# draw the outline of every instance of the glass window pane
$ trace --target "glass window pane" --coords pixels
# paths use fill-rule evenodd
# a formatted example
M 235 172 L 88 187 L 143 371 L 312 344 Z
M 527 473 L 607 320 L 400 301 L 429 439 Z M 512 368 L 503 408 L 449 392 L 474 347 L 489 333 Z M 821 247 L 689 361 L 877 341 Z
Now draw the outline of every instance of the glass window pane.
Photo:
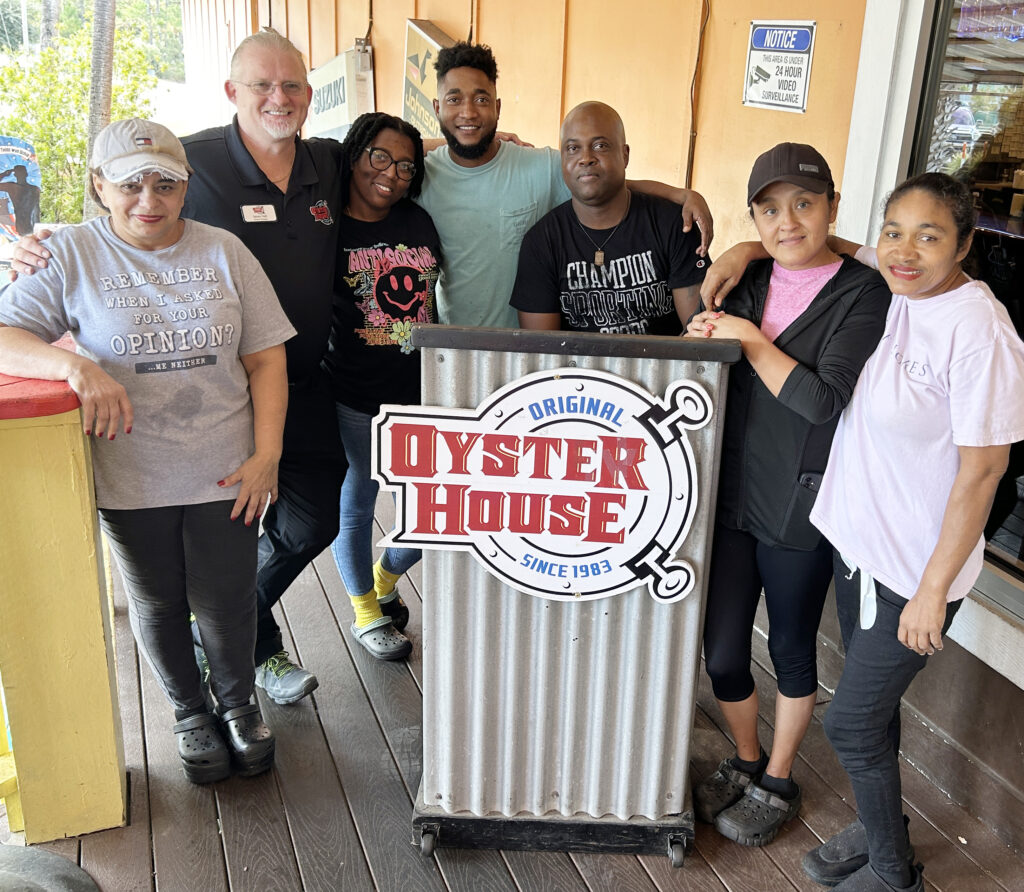
M 991 0 L 956 0 L 947 21 L 942 24 L 940 45 L 933 48 L 940 63 L 931 65 L 934 106 L 923 119 L 931 125 L 924 141 L 918 140 L 917 171 L 942 171 L 970 184 L 980 216 L 967 271 L 988 283 L 997 297 L 1004 303 L 1020 334 L 1024 331 L 1024 223 L 1021 216 L 1024 211 L 1024 2 L 1002 3 Z M 1024 443 L 1012 446 L 1010 468 L 1001 483 L 986 530 L 988 554 L 1024 582 Z

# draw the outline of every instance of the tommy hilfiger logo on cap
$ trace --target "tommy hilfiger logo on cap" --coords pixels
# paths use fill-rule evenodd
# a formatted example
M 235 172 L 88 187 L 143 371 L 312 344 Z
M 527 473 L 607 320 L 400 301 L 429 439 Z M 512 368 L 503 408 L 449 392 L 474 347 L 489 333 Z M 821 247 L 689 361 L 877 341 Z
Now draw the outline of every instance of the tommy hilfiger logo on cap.
M 134 141 L 136 146 L 152 146 L 153 142 L 152 138 L 148 137 L 136 137 Z
M 819 173 L 821 171 L 817 165 L 803 163 L 799 163 L 799 170 L 802 172 L 806 171 L 807 172 Z

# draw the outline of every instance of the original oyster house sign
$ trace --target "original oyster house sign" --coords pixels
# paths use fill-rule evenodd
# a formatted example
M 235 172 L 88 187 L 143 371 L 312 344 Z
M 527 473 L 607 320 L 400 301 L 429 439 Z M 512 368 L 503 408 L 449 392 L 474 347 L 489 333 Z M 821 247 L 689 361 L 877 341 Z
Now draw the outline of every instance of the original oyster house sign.
M 375 477 L 397 496 L 396 526 L 384 544 L 410 547 L 469 550 L 499 580 L 527 594 L 561 600 L 604 598 L 646 583 L 656 600 L 674 603 L 687 595 L 695 583 L 691 565 L 674 557 L 689 530 L 698 497 L 696 466 L 686 432 L 708 424 L 713 410 L 705 389 L 692 381 L 674 381 L 661 400 L 625 379 L 600 371 L 568 368 L 533 373 L 497 389 L 475 411 L 436 407 L 384 406 L 377 417 L 372 446 Z

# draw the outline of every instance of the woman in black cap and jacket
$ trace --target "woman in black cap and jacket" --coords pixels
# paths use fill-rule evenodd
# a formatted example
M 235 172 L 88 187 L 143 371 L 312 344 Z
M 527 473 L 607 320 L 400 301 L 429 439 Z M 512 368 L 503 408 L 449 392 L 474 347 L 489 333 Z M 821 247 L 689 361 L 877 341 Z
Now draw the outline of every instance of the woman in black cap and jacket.
M 790 771 L 817 699 L 816 635 L 832 572 L 831 546 L 808 521 L 840 413 L 849 400 L 860 371 L 881 336 L 890 295 L 881 276 L 852 259 L 832 253 L 826 242 L 840 202 L 826 160 L 811 146 L 783 142 L 755 161 L 748 183 L 748 206 L 768 259 L 752 262 L 722 307 L 711 307 L 690 319 L 688 335 L 739 339 L 744 357 L 730 372 L 715 530 L 709 576 L 704 641 L 706 669 L 738 750 L 695 790 L 696 815 L 743 845 L 763 845 L 773 840 L 783 824 L 797 814 L 802 797 Z M 768 646 L 778 681 L 775 730 L 770 755 L 761 748 L 757 732 L 758 698 L 750 668 L 753 619 L 763 589 L 770 626 Z

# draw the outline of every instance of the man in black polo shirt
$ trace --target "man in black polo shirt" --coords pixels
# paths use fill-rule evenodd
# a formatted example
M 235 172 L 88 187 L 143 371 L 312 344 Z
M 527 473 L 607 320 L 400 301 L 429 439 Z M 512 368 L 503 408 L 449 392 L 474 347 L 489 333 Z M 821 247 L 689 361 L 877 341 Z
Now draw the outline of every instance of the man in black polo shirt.
M 338 247 L 336 218 L 342 210 L 339 143 L 298 138 L 312 95 L 299 49 L 276 31 L 266 29 L 243 40 L 235 50 L 225 91 L 238 110 L 233 123 L 181 139 L 194 174 L 190 180 L 182 216 L 226 229 L 238 236 L 262 264 L 297 335 L 286 343 L 289 385 L 289 400 L 279 469 L 278 500 L 267 510 L 259 543 L 256 681 L 276 703 L 295 703 L 319 685 L 315 676 L 289 659 L 271 609 L 307 564 L 334 540 L 338 532 L 339 496 L 346 465 L 338 431 L 333 397 L 320 369 L 330 333 L 335 263 Z M 45 266 L 49 252 L 25 238 L 16 250 L 14 269 L 31 274 L 33 265 Z M 195 625 L 199 666 L 206 667 Z
M 301 140 L 297 135 L 305 120 L 312 92 L 300 52 L 285 38 L 269 28 L 244 39 L 234 53 L 225 90 L 238 111 L 233 122 L 182 139 L 193 173 L 182 216 L 225 228 L 237 235 L 260 261 L 298 334 L 286 343 L 289 383 L 289 400 L 279 472 L 278 500 L 266 513 L 259 542 L 257 643 L 255 654 L 257 684 L 277 703 L 294 703 L 318 687 L 316 677 L 289 659 L 271 609 L 299 574 L 337 536 L 339 495 L 345 467 L 332 396 L 319 368 L 330 332 L 337 239 L 336 218 L 343 208 L 337 143 Z

